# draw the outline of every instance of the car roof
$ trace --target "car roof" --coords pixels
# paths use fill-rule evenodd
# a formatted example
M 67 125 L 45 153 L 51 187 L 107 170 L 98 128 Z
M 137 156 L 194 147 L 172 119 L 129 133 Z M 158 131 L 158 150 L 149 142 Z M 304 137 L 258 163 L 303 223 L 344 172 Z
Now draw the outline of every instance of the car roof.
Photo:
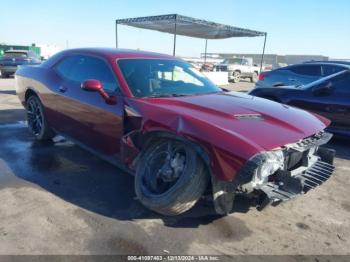
M 342 67 L 345 69 L 350 69 L 350 64 L 345 64 L 333 62 L 326 62 L 328 63 L 320 62 L 304 62 L 306 63 L 301 63 L 289 65 L 284 67 L 278 68 L 272 71 L 279 70 L 283 70 L 295 67 L 309 65 L 332 65 Z
M 116 58 L 114 59 L 123 58 L 157 58 L 174 59 L 178 59 L 173 56 L 169 55 L 146 51 L 128 49 L 114 48 L 78 48 L 74 49 L 69 49 L 62 52 L 69 53 L 81 53 L 98 55 L 110 58 Z
M 346 61 L 334 60 L 329 60 L 325 61 L 307 61 L 302 64 L 313 64 L 315 63 L 320 64 L 318 63 L 325 64 L 331 64 L 346 65 L 350 65 L 350 61 Z
M 163 59 L 182 60 L 182 59 L 169 55 L 156 53 L 152 52 L 128 49 L 112 48 L 76 48 L 74 49 L 67 49 L 57 53 L 53 56 L 41 64 L 42 67 L 50 67 L 57 63 L 58 61 L 67 56 L 76 54 L 81 55 L 93 55 L 101 57 L 111 61 L 112 60 L 131 58 L 142 58 L 159 59 Z

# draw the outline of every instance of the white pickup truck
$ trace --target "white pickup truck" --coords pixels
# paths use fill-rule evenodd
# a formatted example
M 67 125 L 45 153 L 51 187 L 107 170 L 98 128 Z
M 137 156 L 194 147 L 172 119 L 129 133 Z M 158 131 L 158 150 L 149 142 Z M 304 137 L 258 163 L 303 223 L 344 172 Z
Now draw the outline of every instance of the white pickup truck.
M 218 64 L 215 66 L 214 71 L 221 71 L 228 72 L 229 81 L 235 83 L 239 82 L 241 78 L 249 78 L 251 82 L 257 82 L 260 69 L 258 66 L 253 64 L 253 59 L 251 58 L 229 58 Z

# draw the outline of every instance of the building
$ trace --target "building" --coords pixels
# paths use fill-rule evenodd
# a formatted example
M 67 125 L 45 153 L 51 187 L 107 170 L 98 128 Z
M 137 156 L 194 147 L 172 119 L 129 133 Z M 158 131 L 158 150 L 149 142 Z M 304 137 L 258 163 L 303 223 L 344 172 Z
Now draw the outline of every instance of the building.
M 269 54 L 265 54 L 264 57 L 264 64 L 269 64 L 271 65 L 280 63 L 291 64 L 301 63 L 307 61 L 314 60 L 321 61 L 325 61 L 329 60 L 329 57 L 324 56 L 320 55 L 285 55 Z M 224 58 L 240 57 L 238 58 L 245 57 L 249 57 L 253 58 L 253 63 L 256 64 L 260 64 L 261 60 L 262 54 L 253 54 L 231 53 L 207 53 L 207 58 L 226 59 Z M 201 58 L 204 59 L 205 54 L 201 52 Z

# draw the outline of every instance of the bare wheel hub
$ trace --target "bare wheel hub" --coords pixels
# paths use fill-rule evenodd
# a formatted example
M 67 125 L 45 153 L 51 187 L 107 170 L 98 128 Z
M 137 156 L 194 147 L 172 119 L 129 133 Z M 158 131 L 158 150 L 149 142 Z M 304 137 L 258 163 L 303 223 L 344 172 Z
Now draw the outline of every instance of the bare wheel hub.
M 167 160 L 158 172 L 158 176 L 165 182 L 172 182 L 180 177 L 180 176 L 184 169 L 185 161 L 185 156 L 182 155 L 178 153 L 177 152 L 173 158 L 172 159 L 170 155 L 167 156 Z

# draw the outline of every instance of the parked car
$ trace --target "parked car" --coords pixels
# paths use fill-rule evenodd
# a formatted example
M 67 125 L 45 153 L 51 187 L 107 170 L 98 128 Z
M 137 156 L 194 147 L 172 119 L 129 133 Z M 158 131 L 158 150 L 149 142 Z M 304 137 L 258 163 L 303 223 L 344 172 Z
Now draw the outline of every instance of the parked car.
M 60 52 L 37 67 L 21 67 L 16 73 L 16 91 L 27 113 L 29 131 L 39 140 L 51 139 L 57 134 L 61 134 L 108 161 L 135 175 L 135 190 L 137 198 L 145 206 L 161 214 L 176 215 L 191 209 L 205 192 L 212 192 L 215 209 L 220 214 L 226 214 L 231 211 L 235 194 L 250 195 L 256 199 L 258 209 L 269 203 L 277 204 L 313 189 L 329 178 L 333 171 L 333 151 L 318 146 L 329 142 L 331 135 L 323 130 L 329 125 L 329 119 L 277 103 L 236 92 L 223 92 L 189 64 L 172 56 L 139 51 L 112 49 L 74 49 Z
M 284 86 L 295 86 L 307 84 L 317 80 L 323 77 L 328 76 L 340 71 L 345 70 L 350 68 L 350 66 L 345 64 L 328 63 L 320 62 L 309 62 L 311 63 L 296 64 L 274 70 L 267 72 L 262 72 L 259 76 L 259 80 L 256 84 L 255 88 L 266 88 Z
M 331 120 L 331 124 L 327 129 L 332 133 L 350 136 L 350 70 L 344 70 L 327 77 L 326 77 L 304 86 L 297 87 L 291 86 L 276 88 L 253 89 L 249 94 L 276 101 L 282 103 L 302 108 L 319 114 Z
M 285 63 L 273 63 L 275 64 L 270 64 L 264 65 L 263 70 L 265 71 L 269 71 L 284 67 L 288 66 L 289 65 Z
M 25 50 L 6 50 L 1 58 L 0 56 L 0 68 L 1 76 L 2 78 L 6 78 L 15 73 L 19 65 L 36 65 L 41 63 L 40 59 L 34 52 Z
M 213 71 L 214 65 L 211 63 L 204 63 L 206 64 L 202 64 L 202 67 L 201 65 L 200 71 L 208 72 Z
M 253 64 L 253 59 L 251 58 L 228 58 L 230 59 L 226 59 L 221 63 L 216 65 L 214 69 L 214 71 L 220 71 L 229 72 L 229 81 L 235 83 L 239 82 L 241 78 L 249 78 L 251 82 L 257 82 L 260 69 L 258 66 Z

